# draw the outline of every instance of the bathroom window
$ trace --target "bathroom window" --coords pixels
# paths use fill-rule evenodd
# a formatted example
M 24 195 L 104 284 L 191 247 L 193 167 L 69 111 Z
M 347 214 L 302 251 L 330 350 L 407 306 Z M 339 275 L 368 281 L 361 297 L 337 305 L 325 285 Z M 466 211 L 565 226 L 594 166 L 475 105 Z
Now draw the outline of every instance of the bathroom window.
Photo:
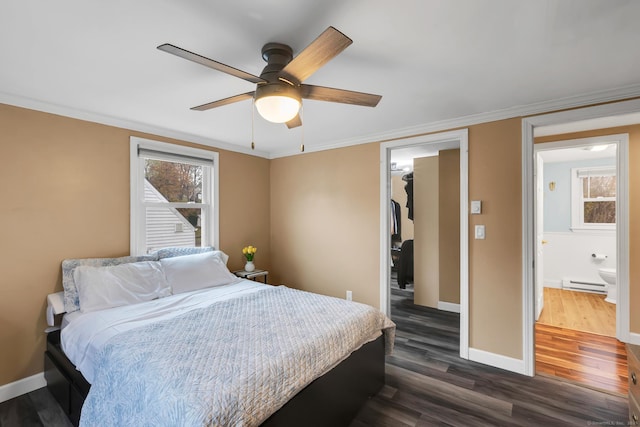
M 615 230 L 616 216 L 616 172 L 615 167 L 592 167 L 588 168 L 572 168 L 572 230 Z

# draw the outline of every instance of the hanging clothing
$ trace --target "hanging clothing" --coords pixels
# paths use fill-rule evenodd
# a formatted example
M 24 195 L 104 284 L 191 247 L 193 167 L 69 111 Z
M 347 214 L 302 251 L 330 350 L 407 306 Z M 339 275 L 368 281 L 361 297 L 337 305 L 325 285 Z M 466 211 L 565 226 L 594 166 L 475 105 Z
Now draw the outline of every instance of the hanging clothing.
M 399 287 L 404 290 L 407 283 L 413 283 L 414 277 L 414 240 L 407 240 L 402 243 L 400 254 L 398 272 L 397 278 Z
M 392 242 L 395 241 L 401 241 L 401 208 L 399 203 L 392 199 L 391 200 L 390 208 L 391 212 L 391 238 Z
M 407 183 L 404 188 L 407 195 L 407 201 L 406 206 L 408 209 L 408 218 L 413 221 L 413 172 L 411 172 L 402 176 L 402 180 Z

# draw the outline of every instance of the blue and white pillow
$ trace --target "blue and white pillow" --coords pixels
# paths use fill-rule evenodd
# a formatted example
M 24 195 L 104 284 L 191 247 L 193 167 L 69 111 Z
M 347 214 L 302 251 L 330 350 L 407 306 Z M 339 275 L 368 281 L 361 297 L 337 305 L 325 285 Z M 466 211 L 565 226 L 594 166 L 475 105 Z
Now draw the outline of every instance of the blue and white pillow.
M 103 267 L 108 266 L 113 266 L 128 263 L 143 261 L 157 261 L 159 255 L 155 254 L 140 256 L 128 256 L 116 258 L 97 258 L 75 259 L 67 259 L 62 262 L 62 282 L 64 290 L 64 303 L 66 312 L 70 313 L 80 309 L 80 305 L 77 287 L 74 278 L 74 271 L 76 267 L 81 266 Z
M 153 253 L 152 255 L 156 255 L 158 260 L 180 256 L 198 254 L 215 250 L 210 246 L 205 247 L 168 247 L 160 249 Z

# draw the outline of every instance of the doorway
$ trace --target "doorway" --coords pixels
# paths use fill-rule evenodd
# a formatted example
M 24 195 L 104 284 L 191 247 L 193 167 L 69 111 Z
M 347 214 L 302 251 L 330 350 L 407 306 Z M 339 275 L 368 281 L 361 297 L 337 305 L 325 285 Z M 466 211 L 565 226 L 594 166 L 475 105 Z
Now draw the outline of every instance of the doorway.
M 381 144 L 380 179 L 380 245 L 381 249 L 380 268 L 380 301 L 381 310 L 390 316 L 391 302 L 390 286 L 392 274 L 392 236 L 388 229 L 392 219 L 389 206 L 392 195 L 391 173 L 392 153 L 397 150 L 418 150 L 425 151 L 429 150 L 436 153 L 440 150 L 459 148 L 460 183 L 459 190 L 459 197 L 460 221 L 459 225 L 460 237 L 460 267 L 459 271 L 460 289 L 460 301 L 459 305 L 460 319 L 460 356 L 468 359 L 468 228 L 468 131 L 465 129 L 456 131 L 421 136 L 398 140 Z
M 575 139 L 567 139 L 550 135 L 534 144 L 534 155 L 536 164 L 535 195 L 536 256 L 535 283 L 536 292 L 535 357 L 536 374 L 550 375 L 611 392 L 623 394 L 627 393 L 625 348 L 616 338 L 616 284 L 604 281 L 612 271 L 614 278 L 617 261 L 616 218 L 617 145 L 623 141 L 628 141 L 628 135 L 605 135 Z
M 391 149 L 390 184 L 391 246 L 390 253 L 391 257 L 390 288 L 391 301 L 396 300 L 400 303 L 405 302 L 412 305 L 414 301 L 414 199 L 413 189 L 414 159 L 434 155 L 434 149 L 427 146 L 418 145 L 413 147 Z M 391 304 L 389 313 L 393 314 L 394 304 Z
M 537 136 L 544 132 L 548 135 L 576 132 L 640 123 L 637 116 L 640 111 L 640 100 L 632 100 L 554 113 L 523 119 L 523 296 L 523 352 L 525 369 L 524 373 L 531 376 L 535 375 L 535 363 L 534 328 L 536 316 L 536 279 L 541 274 L 537 270 L 537 254 L 542 243 L 538 236 L 535 222 L 536 203 L 534 130 Z M 616 269 L 617 293 L 616 316 L 616 338 L 622 342 L 629 342 L 630 337 L 629 324 L 629 222 L 628 205 L 628 143 L 620 140 L 617 144 L 616 167 L 618 180 L 616 202 Z
M 616 337 L 615 320 L 616 286 L 605 281 L 609 272 L 615 272 L 617 262 L 616 215 L 617 148 L 619 143 L 628 143 L 628 134 L 598 136 L 569 140 L 551 136 L 546 137 L 551 141 L 535 143 L 534 151 L 536 165 L 535 194 L 536 261 L 535 271 L 536 319 L 555 326 Z M 601 301 L 609 303 L 600 305 L 597 298 L 590 303 L 589 295 L 579 295 L 572 292 L 582 292 L 604 296 Z M 570 307 L 584 304 L 587 312 L 580 316 L 578 309 L 573 316 Z M 602 306 L 602 311 L 613 314 L 613 320 L 599 315 L 593 310 Z M 545 301 L 551 302 L 552 306 L 545 309 Z M 568 309 L 563 317 L 563 306 Z M 555 292 L 550 290 L 563 290 L 568 292 Z

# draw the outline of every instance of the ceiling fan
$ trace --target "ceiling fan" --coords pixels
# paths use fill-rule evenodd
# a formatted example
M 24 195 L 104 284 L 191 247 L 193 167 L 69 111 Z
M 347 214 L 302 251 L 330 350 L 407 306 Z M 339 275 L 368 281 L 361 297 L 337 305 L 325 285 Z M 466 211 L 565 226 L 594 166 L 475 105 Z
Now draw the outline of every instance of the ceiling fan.
M 327 87 L 304 84 L 302 82 L 351 44 L 352 40 L 333 27 L 329 27 L 294 58 L 292 49 L 287 45 L 279 43 L 266 43 L 262 49 L 262 57 L 267 63 L 259 77 L 170 44 L 161 44 L 158 49 L 256 84 L 256 90 L 190 108 L 194 110 L 202 111 L 253 98 L 259 114 L 270 122 L 285 123 L 290 128 L 295 128 L 302 124 L 299 112 L 303 98 L 307 99 L 373 107 L 377 105 L 382 96 Z

